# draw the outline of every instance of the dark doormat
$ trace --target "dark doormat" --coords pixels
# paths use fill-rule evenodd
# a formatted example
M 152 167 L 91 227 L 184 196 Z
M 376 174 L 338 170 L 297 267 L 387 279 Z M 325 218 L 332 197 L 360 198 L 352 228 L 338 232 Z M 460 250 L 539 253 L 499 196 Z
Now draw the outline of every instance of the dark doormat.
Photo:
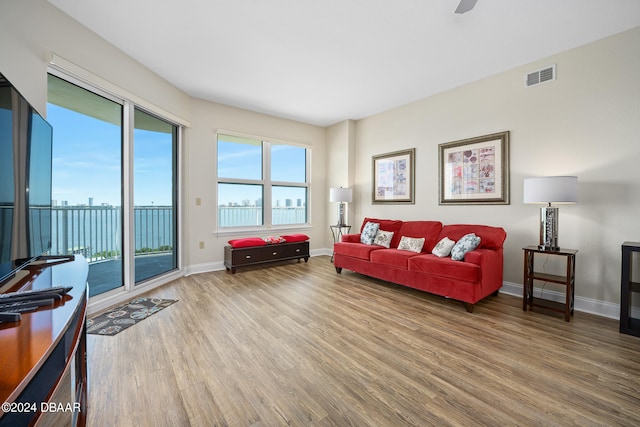
M 130 327 L 165 308 L 178 300 L 154 298 L 136 298 L 128 303 L 98 315 L 87 320 L 87 333 L 102 335 L 114 335 Z

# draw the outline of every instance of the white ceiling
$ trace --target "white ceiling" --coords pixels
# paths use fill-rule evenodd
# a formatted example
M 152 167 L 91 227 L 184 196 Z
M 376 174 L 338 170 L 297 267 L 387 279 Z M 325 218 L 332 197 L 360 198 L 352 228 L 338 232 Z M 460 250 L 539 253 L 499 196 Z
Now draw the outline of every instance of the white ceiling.
M 480 0 L 472 11 L 462 15 L 454 14 L 459 0 L 113 0 L 106 1 L 49 0 L 54 5 L 177 87 L 194 97 L 318 125 L 326 126 L 348 119 L 359 119 L 633 28 L 640 26 L 640 0 Z

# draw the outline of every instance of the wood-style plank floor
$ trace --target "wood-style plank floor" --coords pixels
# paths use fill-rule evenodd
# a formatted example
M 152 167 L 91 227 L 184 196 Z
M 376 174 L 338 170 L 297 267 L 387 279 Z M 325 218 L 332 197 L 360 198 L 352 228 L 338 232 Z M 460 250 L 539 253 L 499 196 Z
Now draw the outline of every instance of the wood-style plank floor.
M 444 425 L 543 426 L 640 425 L 640 338 L 619 334 L 617 321 L 577 312 L 568 324 L 559 313 L 523 312 L 520 298 L 501 294 L 476 304 L 474 313 L 467 313 L 461 303 L 344 271 L 339 276 L 326 256 L 311 258 L 308 263 L 285 262 L 264 268 L 242 268 L 234 275 L 221 271 L 184 277 L 148 295 L 180 300 L 175 304 L 113 337 L 88 335 L 88 357 L 90 376 L 88 426 L 350 426 L 411 426 Z

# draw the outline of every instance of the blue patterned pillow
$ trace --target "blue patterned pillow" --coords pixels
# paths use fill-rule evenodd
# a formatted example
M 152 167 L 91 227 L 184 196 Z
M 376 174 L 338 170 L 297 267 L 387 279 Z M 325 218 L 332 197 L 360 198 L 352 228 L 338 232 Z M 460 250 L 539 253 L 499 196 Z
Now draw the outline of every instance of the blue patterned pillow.
M 379 224 L 372 222 L 367 222 L 361 234 L 361 242 L 368 245 L 372 245 L 375 239 L 377 233 L 379 229 Z
M 453 260 L 462 261 L 466 253 L 472 251 L 478 247 L 480 243 L 481 239 L 473 233 L 471 233 L 464 236 L 456 242 L 454 246 L 451 251 L 451 257 Z

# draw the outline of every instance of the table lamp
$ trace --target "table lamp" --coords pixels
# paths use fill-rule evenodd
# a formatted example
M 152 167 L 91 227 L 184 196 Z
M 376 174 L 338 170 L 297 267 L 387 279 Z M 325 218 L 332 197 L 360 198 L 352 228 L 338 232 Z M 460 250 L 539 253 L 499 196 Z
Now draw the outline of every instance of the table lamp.
M 330 188 L 330 202 L 339 202 L 338 209 L 338 222 L 337 226 L 342 227 L 346 226 L 345 219 L 345 202 L 352 202 L 352 189 L 348 188 L 338 187 L 340 188 Z
M 542 177 L 526 178 L 524 181 L 524 203 L 546 204 L 540 208 L 540 240 L 539 249 L 551 251 L 556 251 L 560 249 L 558 243 L 558 232 L 559 208 L 551 204 L 568 204 L 577 202 L 577 177 L 573 176 L 552 176 L 548 177 Z

